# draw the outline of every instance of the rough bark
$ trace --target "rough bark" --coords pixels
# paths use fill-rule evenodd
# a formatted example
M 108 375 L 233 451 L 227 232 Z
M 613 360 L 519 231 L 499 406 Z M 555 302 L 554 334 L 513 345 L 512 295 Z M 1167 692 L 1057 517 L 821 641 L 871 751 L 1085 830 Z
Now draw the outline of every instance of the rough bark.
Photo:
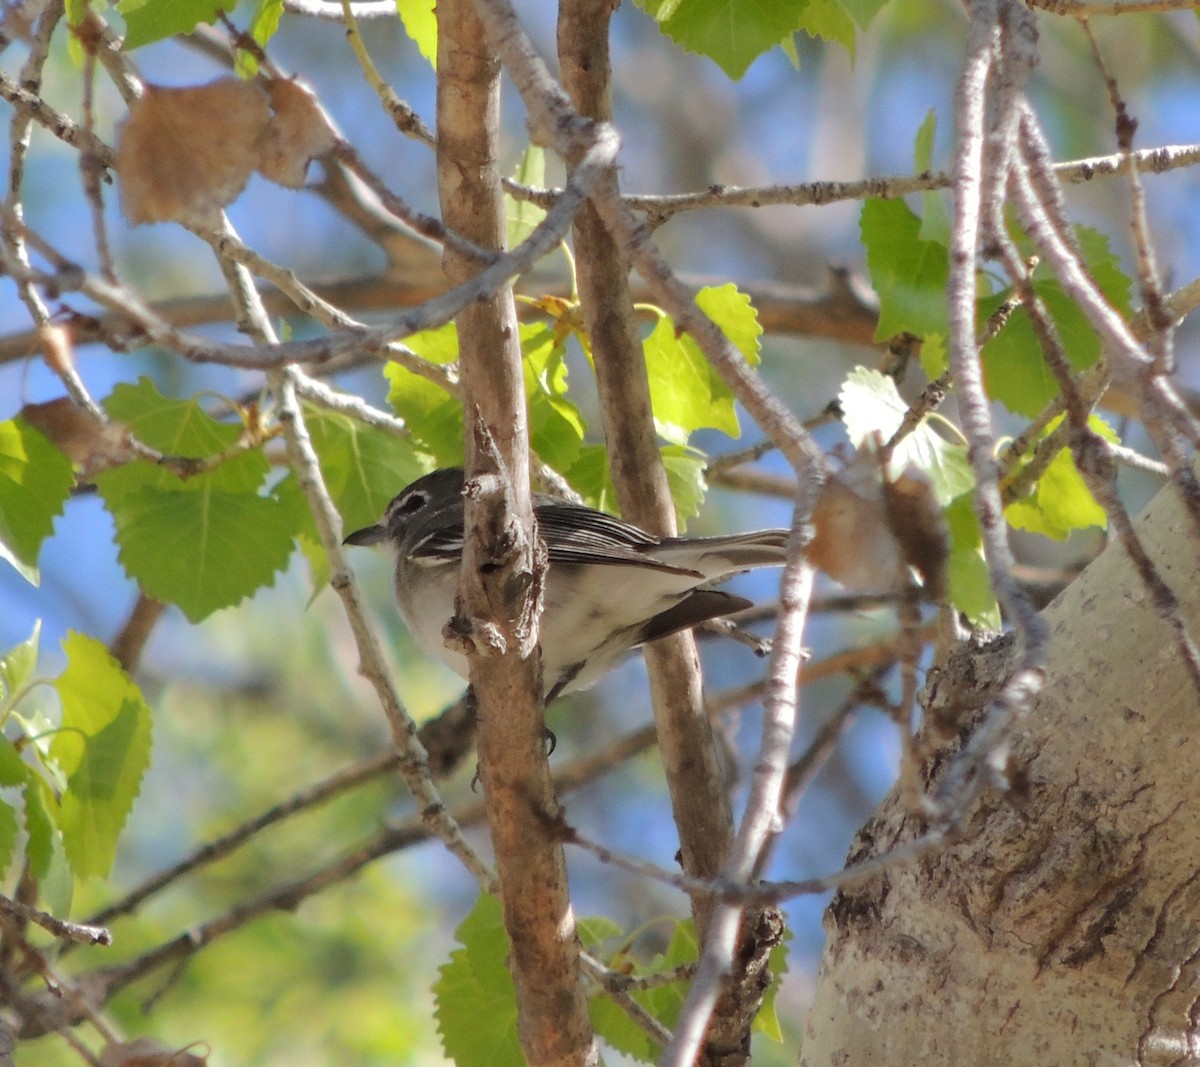
M 562 845 L 546 829 L 558 812 L 545 749 L 541 669 L 535 646 L 544 550 L 539 551 L 529 484 L 528 430 L 516 313 L 510 288 L 473 303 L 457 316 L 466 420 L 468 485 L 463 570 L 454 624 L 461 640 L 483 653 L 471 656 L 471 681 L 478 703 L 480 774 L 486 800 L 519 1013 L 520 1041 L 532 1067 L 583 1067 L 598 1061 L 579 965 L 580 946 L 570 902 Z M 446 226 L 484 248 L 503 245 L 504 225 L 497 158 L 499 122 L 499 64 L 492 58 L 472 0 L 438 0 L 438 183 Z M 467 280 L 480 269 L 479 264 L 447 248 L 443 266 L 452 284 Z
M 1015 726 L 1008 763 L 1014 788 L 1008 795 L 989 794 L 977 805 L 964 838 L 922 862 L 893 870 L 857 890 L 838 894 L 826 915 L 827 944 L 801 1062 L 810 1067 L 826 1064 L 1176 1064 L 1200 1062 L 1200 864 L 1200 747 L 1200 698 L 1190 683 L 1166 623 L 1157 615 L 1122 548 L 1114 543 L 1044 613 L 1051 637 L 1044 694 Z M 929 688 L 934 721 L 955 726 L 957 746 L 1011 662 L 1006 638 L 984 649 L 962 650 Z M 1155 499 L 1137 525 L 1161 573 L 1175 590 L 1192 629 L 1200 618 L 1195 544 L 1172 489 Z M 858 836 L 850 861 L 883 852 L 921 829 L 892 794 Z M 928 771 L 933 778 L 944 761 L 935 754 Z

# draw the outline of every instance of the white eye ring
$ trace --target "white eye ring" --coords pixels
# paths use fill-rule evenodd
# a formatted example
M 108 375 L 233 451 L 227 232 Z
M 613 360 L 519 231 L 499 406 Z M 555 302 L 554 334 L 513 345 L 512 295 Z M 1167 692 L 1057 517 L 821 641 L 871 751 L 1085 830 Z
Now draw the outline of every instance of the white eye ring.
M 397 513 L 403 515 L 411 515 L 425 508 L 429 502 L 428 494 L 418 491 L 411 494 L 398 504 L 396 511 Z

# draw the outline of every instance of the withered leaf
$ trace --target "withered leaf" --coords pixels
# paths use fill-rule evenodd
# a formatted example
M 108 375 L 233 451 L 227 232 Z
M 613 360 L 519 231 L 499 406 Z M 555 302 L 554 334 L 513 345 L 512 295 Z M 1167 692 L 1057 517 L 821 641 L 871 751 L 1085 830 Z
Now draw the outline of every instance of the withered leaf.
M 213 213 L 238 197 L 258 161 L 270 121 L 270 98 L 258 85 L 229 77 L 202 86 L 174 88 L 147 85 L 143 96 L 132 108 L 119 133 L 116 165 L 124 213 L 131 223 L 173 221 L 211 223 Z
M 309 161 L 330 152 L 336 143 L 337 136 L 331 122 L 309 89 L 292 79 L 275 79 L 268 83 L 267 90 L 275 113 L 263 143 L 258 168 L 264 177 L 286 187 L 298 188 L 304 185 Z
M 894 479 L 885 480 L 877 455 L 863 450 L 848 467 L 828 478 L 811 516 L 815 533 L 806 553 L 810 562 L 853 593 L 897 592 L 907 584 L 910 567 L 920 575 L 927 596 L 937 600 L 944 595 L 948 535 L 943 514 L 927 478 L 915 469 L 907 469 Z
M 45 435 L 78 468 L 79 478 L 86 481 L 101 471 L 126 463 L 136 456 L 129 442 L 129 429 L 119 422 L 103 423 L 66 396 L 45 403 L 24 405 L 20 411 L 21 417 Z

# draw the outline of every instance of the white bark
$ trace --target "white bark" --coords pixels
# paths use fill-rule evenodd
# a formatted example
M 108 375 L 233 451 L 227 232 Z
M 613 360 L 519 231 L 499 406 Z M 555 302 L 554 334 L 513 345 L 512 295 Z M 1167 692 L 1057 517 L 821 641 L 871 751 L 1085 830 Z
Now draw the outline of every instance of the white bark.
M 1159 618 L 1119 545 L 1113 544 L 1045 612 L 1051 636 L 1045 692 L 1016 727 L 1009 766 L 1017 788 L 1007 796 L 990 794 L 976 807 L 965 839 L 923 862 L 896 870 L 834 900 L 826 918 L 828 940 L 801 1064 L 969 1065 L 1200 1064 L 1200 702 L 1165 623 Z M 1193 633 L 1200 613 L 1197 552 L 1174 494 L 1168 488 L 1150 506 L 1137 524 L 1149 552 L 1178 597 Z M 1003 645 L 957 658 L 932 693 L 935 712 L 965 725 L 985 699 L 984 687 L 1003 676 Z M 874 855 L 919 830 L 892 794 L 859 836 L 853 854 Z

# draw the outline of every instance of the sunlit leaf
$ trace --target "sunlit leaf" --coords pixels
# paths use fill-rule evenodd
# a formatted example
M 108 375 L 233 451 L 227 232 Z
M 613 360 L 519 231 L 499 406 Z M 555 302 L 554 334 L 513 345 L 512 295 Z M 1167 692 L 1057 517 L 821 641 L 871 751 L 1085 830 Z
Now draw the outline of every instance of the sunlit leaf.
M 886 443 L 901 425 L 908 408 L 898 392 L 893 379 L 874 370 L 856 367 L 847 377 L 839 396 L 847 433 L 856 448 L 873 447 L 875 441 Z M 890 476 L 897 477 L 911 464 L 928 478 L 939 501 L 944 505 L 974 487 L 974 478 L 964 445 L 949 442 L 935 430 L 927 419 L 901 440 L 894 452 Z
M 506 964 L 509 951 L 509 941 L 503 924 L 499 902 L 488 894 L 480 894 L 472 911 L 456 930 L 455 936 L 461 947 L 452 951 L 449 962 L 441 966 L 434 990 L 438 1028 L 446 1053 L 458 1067 L 524 1067 L 525 1061 L 518 1037 L 515 986 Z
M 8 561 L 29 583 L 38 584 L 37 561 L 42 543 L 52 531 L 54 518 L 60 513 L 75 481 L 71 463 L 44 435 L 20 418 L 0 422 L 0 557 Z
M 435 14 L 435 0 L 397 0 L 398 13 L 407 34 L 417 46 L 421 55 L 436 70 L 437 50 L 437 22 Z
M 35 624 L 30 637 L 7 651 L 0 659 L 0 707 L 4 706 L 10 701 L 29 683 L 37 664 L 41 624 L 39 619 Z
M 108 503 L 116 525 L 119 558 L 127 573 L 150 595 L 178 606 L 193 623 L 222 608 L 232 606 L 265 586 L 273 584 L 276 574 L 286 566 L 292 550 L 295 530 L 288 512 L 276 498 L 229 493 L 210 488 L 196 493 L 147 488 L 126 493 Z
M 213 23 L 221 12 L 232 12 L 237 0 L 121 0 L 117 8 L 125 19 L 127 30 L 123 48 L 130 50 L 176 34 L 190 33 L 200 22 Z
M 151 713 L 138 688 L 99 642 L 83 634 L 71 633 L 62 642 L 68 665 L 55 683 L 62 706 L 62 722 L 49 750 L 69 782 L 57 818 L 72 868 L 78 876 L 107 875 L 111 867 L 119 834 L 140 789 L 142 777 L 149 763 L 151 736 Z
M 716 62 L 729 77 L 739 79 L 755 59 L 778 44 L 783 38 L 798 29 L 808 0 L 775 0 L 765 3 L 754 0 L 639 0 L 640 6 L 655 19 L 661 31 L 685 50 L 707 56 Z
M 876 331 L 877 339 L 884 340 L 906 331 L 929 341 L 932 336 L 944 337 L 946 332 L 946 290 L 949 273 L 948 249 L 942 243 L 920 238 L 921 221 L 902 201 L 871 199 L 864 204 L 860 216 L 860 231 L 871 281 L 880 299 L 880 313 Z M 932 377 L 941 372 L 939 368 L 931 368 L 923 359 L 923 364 Z

